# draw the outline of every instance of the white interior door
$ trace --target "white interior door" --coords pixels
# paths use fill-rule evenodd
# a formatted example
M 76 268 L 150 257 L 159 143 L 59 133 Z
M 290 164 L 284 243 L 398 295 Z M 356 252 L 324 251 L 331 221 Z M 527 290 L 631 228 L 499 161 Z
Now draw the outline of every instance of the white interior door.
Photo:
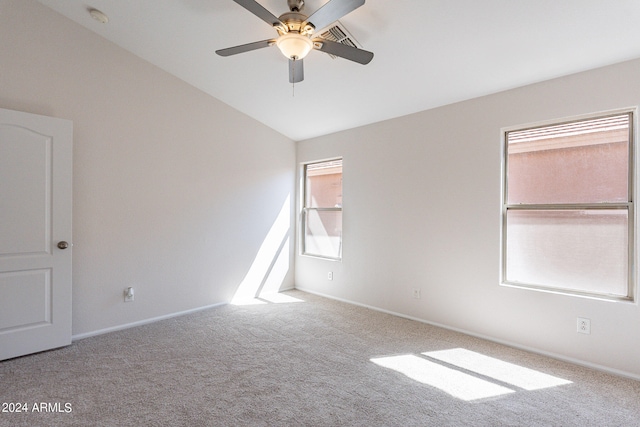
M 71 343 L 72 250 L 71 245 L 72 183 L 72 121 L 0 109 L 0 360 L 63 346 Z

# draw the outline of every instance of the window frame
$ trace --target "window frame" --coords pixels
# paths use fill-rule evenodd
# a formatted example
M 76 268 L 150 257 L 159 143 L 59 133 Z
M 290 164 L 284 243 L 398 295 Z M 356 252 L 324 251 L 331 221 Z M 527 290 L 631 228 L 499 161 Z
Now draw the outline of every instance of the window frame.
M 339 257 L 333 257 L 320 254 L 312 253 L 307 252 L 306 243 L 306 232 L 308 215 L 310 211 L 321 212 L 338 212 L 343 213 L 343 206 L 337 207 L 311 207 L 307 206 L 307 168 L 312 165 L 341 161 L 341 168 L 343 168 L 343 157 L 336 157 L 322 160 L 317 160 L 306 162 L 301 164 L 301 198 L 300 203 L 301 207 L 300 220 L 300 255 L 315 258 L 333 261 L 342 261 L 342 239 L 343 233 L 340 234 L 340 242 Z M 343 218 L 341 218 L 341 224 L 343 224 Z
M 636 302 L 636 282 L 637 234 L 636 227 L 637 221 L 634 203 L 636 195 L 636 160 L 637 122 L 638 118 L 637 107 L 627 108 L 560 119 L 501 128 L 501 188 L 500 267 L 500 286 L 528 289 L 537 291 L 609 301 L 628 302 Z M 562 203 L 508 203 L 508 173 L 509 163 L 508 136 L 510 132 L 522 131 L 552 126 L 569 124 L 589 120 L 625 115 L 629 115 L 627 202 Z M 621 295 L 589 291 L 584 291 L 561 288 L 548 285 L 532 284 L 507 280 L 507 214 L 508 210 L 535 211 L 549 210 L 553 211 L 572 210 L 603 210 L 606 209 L 627 210 L 627 295 Z

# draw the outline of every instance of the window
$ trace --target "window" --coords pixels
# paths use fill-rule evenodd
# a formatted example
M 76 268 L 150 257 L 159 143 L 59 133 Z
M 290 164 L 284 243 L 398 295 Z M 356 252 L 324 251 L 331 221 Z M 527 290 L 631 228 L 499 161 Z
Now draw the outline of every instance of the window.
M 340 260 L 342 255 L 342 159 L 327 161 L 304 165 L 304 196 L 303 215 L 302 254 Z
M 617 114 L 531 128 L 505 131 L 505 148 L 502 227 L 502 283 L 512 285 L 615 300 L 633 300 L 634 276 L 633 149 L 633 112 L 626 112 Z

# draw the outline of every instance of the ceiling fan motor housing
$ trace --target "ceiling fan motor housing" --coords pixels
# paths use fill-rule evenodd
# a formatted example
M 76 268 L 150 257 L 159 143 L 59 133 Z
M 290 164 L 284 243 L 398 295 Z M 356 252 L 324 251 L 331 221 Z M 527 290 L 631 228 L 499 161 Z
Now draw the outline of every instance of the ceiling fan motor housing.
M 315 29 L 310 23 L 307 23 L 303 26 L 302 24 L 307 20 L 307 16 L 301 13 L 297 12 L 289 12 L 282 14 L 278 19 L 283 22 L 286 26 L 286 31 L 282 31 L 281 27 L 276 27 L 276 29 L 279 33 L 281 35 L 288 32 L 296 32 L 302 35 L 308 35 L 312 34 Z

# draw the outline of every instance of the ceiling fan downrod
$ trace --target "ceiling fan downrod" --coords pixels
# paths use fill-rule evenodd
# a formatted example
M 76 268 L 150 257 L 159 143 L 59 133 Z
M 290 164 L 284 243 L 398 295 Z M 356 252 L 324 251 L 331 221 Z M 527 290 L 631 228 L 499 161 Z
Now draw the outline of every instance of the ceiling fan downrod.
M 304 0 L 288 0 L 288 6 L 291 12 L 301 12 L 304 6 Z

